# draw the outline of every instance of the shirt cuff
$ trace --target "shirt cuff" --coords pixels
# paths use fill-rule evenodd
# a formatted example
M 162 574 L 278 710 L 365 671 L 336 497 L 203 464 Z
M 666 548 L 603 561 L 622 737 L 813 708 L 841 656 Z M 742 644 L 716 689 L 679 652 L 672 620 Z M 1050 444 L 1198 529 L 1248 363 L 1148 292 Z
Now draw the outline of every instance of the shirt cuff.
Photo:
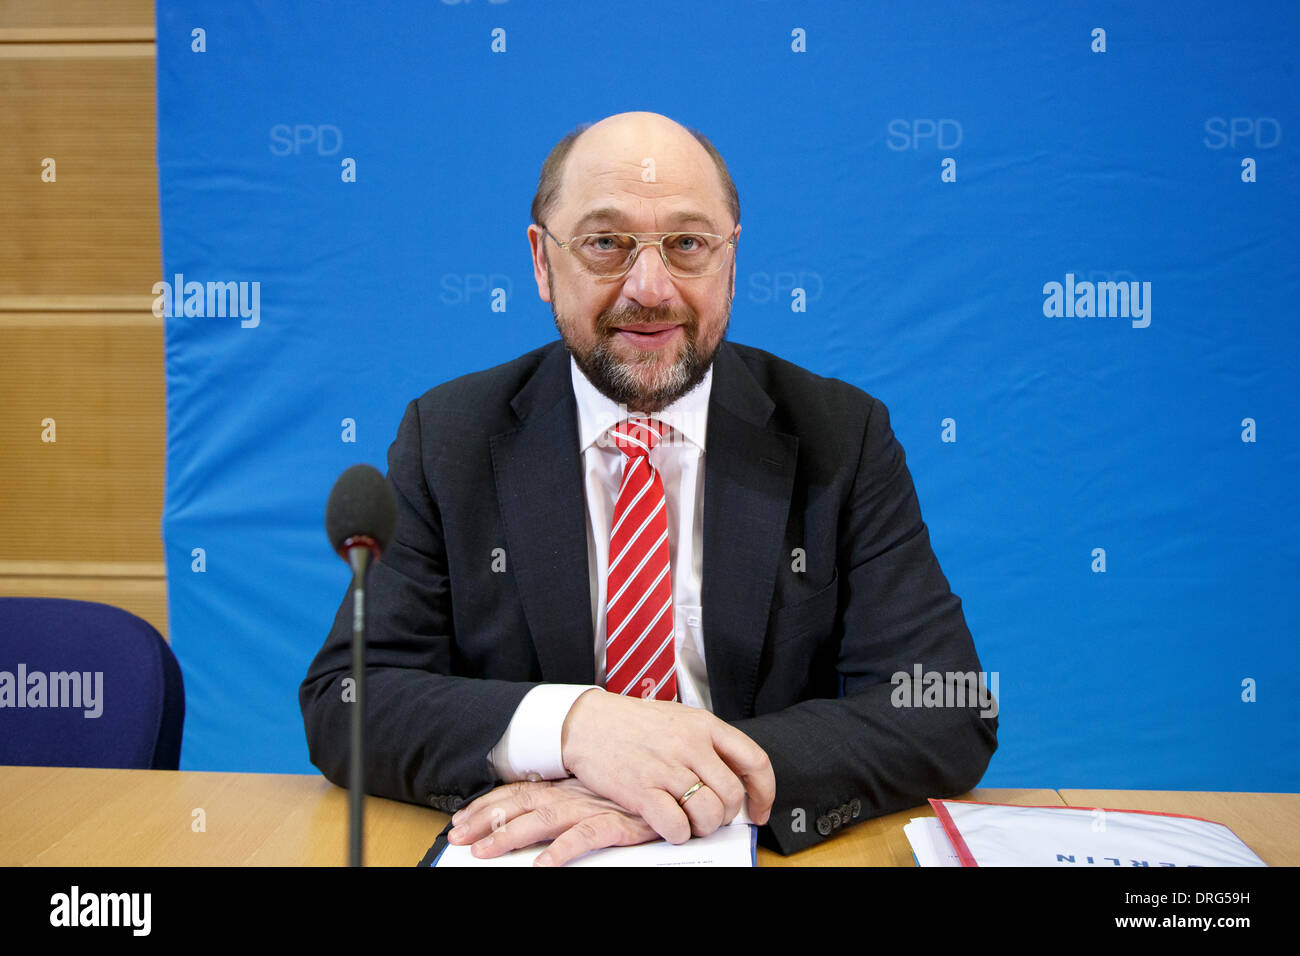
M 595 685 L 541 684 L 528 692 L 520 702 L 505 732 L 489 754 L 488 760 L 497 777 L 505 782 L 533 779 L 561 779 L 570 776 L 563 766 L 561 744 L 563 723 L 570 709 L 579 696 L 592 689 Z

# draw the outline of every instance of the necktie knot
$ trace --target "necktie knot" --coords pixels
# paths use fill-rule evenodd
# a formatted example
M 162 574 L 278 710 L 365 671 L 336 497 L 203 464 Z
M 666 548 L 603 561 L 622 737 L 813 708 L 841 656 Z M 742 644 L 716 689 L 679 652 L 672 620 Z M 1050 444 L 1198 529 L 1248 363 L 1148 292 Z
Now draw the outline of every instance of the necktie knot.
M 609 432 L 616 446 L 630 458 L 644 457 L 671 431 L 670 426 L 658 420 L 647 418 L 629 418 L 612 427 Z

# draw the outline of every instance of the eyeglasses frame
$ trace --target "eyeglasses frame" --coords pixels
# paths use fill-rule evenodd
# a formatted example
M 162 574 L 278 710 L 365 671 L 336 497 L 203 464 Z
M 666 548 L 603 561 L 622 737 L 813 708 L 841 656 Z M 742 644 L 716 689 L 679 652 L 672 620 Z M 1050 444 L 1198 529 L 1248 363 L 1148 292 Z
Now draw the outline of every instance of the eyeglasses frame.
M 726 247 L 734 251 L 737 242 L 734 229 L 730 239 L 713 233 L 682 231 L 659 234 L 660 239 L 642 239 L 643 236 L 656 235 L 656 233 L 634 233 L 608 232 L 588 233 L 574 236 L 566 241 L 559 240 L 544 224 L 537 224 L 562 249 L 571 254 L 585 273 L 599 279 L 616 279 L 625 277 L 634 266 L 642 247 L 648 245 L 657 246 L 666 270 L 674 277 L 684 279 L 700 278 L 718 273 L 725 263 L 726 255 L 721 257 L 717 267 L 707 272 L 685 275 L 676 274 L 668 260 L 662 243 L 671 237 L 686 235 L 707 237 L 725 241 Z M 604 275 L 592 272 L 570 246 L 578 240 L 606 236 L 626 236 L 632 238 L 636 243 L 629 257 L 626 267 L 620 273 Z

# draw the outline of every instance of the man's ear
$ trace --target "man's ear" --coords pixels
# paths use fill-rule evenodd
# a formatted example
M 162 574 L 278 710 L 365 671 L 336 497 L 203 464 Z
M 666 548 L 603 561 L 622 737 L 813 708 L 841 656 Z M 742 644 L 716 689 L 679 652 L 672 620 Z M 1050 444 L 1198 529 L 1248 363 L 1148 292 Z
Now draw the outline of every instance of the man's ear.
M 531 224 L 527 230 L 534 268 L 534 274 L 540 299 L 548 303 L 552 301 L 547 264 L 548 251 L 545 247 L 546 236 L 539 225 Z

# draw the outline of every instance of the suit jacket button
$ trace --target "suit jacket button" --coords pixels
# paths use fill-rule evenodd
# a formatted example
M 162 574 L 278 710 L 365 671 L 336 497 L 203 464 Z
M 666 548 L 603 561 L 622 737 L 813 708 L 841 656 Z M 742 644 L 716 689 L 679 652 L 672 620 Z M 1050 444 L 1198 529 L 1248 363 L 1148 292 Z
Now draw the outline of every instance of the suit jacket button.
M 854 798 L 850 804 L 851 817 L 856 820 L 861 814 L 861 800 L 858 798 Z
M 816 822 L 816 827 L 819 834 L 826 836 L 832 832 L 833 827 L 830 819 L 826 816 L 820 816 Z
M 831 810 L 828 815 L 833 829 L 842 826 L 842 817 L 839 810 Z

